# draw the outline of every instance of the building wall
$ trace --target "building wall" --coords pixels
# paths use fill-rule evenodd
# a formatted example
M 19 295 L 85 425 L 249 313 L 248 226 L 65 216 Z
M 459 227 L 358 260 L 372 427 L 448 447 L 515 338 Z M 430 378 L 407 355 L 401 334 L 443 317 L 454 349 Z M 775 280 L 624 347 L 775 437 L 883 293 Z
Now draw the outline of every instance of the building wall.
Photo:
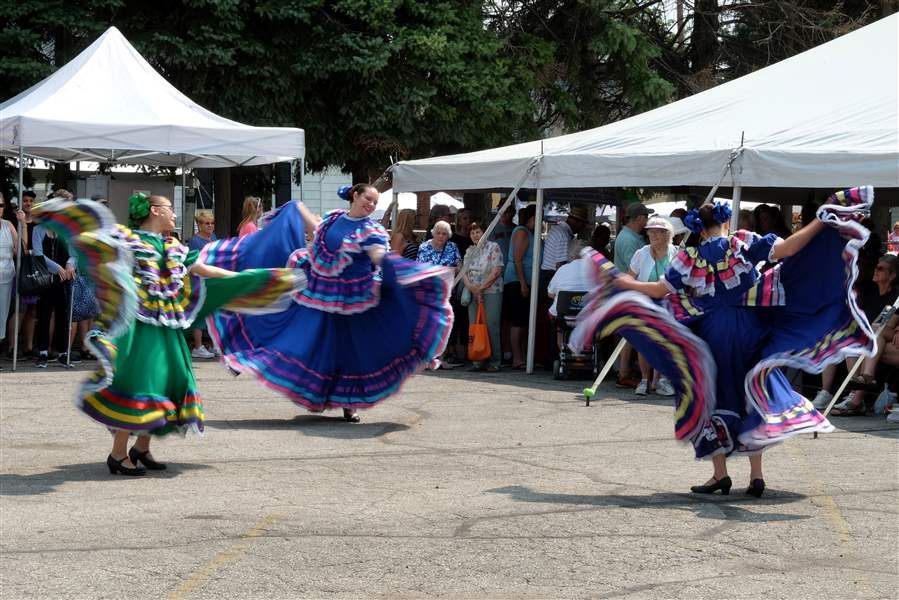
M 338 168 L 333 167 L 321 172 L 304 174 L 302 187 L 292 182 L 291 197 L 302 199 L 312 212 L 322 215 L 331 210 L 339 208 L 347 208 L 347 202 L 337 197 L 337 191 L 341 186 L 352 184 L 352 176 L 348 173 L 344 173 Z

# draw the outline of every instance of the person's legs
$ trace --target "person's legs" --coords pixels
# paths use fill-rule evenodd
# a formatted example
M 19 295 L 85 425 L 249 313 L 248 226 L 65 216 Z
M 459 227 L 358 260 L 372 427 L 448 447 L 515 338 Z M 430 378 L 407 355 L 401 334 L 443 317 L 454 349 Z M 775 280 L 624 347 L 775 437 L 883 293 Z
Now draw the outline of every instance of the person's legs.
M 527 337 L 527 328 L 513 325 L 510 329 L 511 346 L 513 366 L 515 367 L 519 367 L 525 364 L 524 344 Z
M 502 292 L 483 295 L 488 329 L 490 338 L 491 348 L 490 366 L 498 368 L 501 364 L 502 354 L 501 335 Z
M 50 326 L 54 303 L 51 296 L 52 288 L 39 295 L 36 308 L 36 324 L 34 330 L 35 338 L 34 336 L 35 351 L 42 353 L 48 353 L 50 348 Z
M 479 303 L 476 298 L 473 297 L 467 308 L 468 317 L 468 321 L 472 324 L 476 322 L 477 314 Z M 472 367 L 479 370 L 483 365 L 483 361 L 476 361 L 472 360 Z M 486 300 L 485 302 L 485 313 L 486 311 Z
M 749 456 L 750 468 L 750 481 L 757 479 L 763 479 L 762 464 L 762 454 L 757 454 Z
M 192 329 L 193 349 L 199 349 L 203 344 L 203 334 L 202 329 L 198 328 Z

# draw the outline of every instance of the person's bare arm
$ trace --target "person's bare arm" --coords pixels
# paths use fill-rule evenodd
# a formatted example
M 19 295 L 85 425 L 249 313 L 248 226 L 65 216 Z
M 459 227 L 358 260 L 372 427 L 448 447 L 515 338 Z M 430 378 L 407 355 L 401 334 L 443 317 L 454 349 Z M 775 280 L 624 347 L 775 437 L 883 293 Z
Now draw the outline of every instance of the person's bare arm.
M 513 234 L 511 242 L 513 245 L 513 257 L 514 267 L 518 276 L 520 288 L 523 296 L 528 296 L 529 292 L 529 287 L 527 283 L 527 278 L 523 266 L 523 259 L 526 253 L 530 243 L 526 231 L 520 230 Z
M 796 254 L 824 228 L 823 222 L 816 218 L 816 219 L 801 229 L 785 239 L 779 240 L 774 244 L 770 255 L 773 260 L 780 260 Z
M 662 280 L 655 282 L 642 282 L 638 281 L 629 274 L 623 274 L 616 278 L 615 283 L 619 288 L 636 291 L 640 292 L 654 299 L 664 298 L 670 291 L 666 284 Z
M 190 272 L 205 278 L 220 278 L 235 275 L 235 272 L 197 262 L 190 267 Z
M 296 205 L 303 219 L 305 228 L 307 232 L 310 236 L 314 235 L 315 230 L 322 220 L 319 216 L 312 213 L 304 203 L 297 201 Z

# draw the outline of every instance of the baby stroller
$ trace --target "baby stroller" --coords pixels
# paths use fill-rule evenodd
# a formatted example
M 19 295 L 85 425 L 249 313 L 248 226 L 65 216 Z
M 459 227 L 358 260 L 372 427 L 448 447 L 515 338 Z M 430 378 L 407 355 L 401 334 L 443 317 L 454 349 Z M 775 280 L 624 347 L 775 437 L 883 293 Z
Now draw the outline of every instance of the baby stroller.
M 553 378 L 557 380 L 566 380 L 573 371 L 590 371 L 595 378 L 599 371 L 599 355 L 596 343 L 586 354 L 573 353 L 568 347 L 569 338 L 576 324 L 577 316 L 583 308 L 587 292 L 575 291 L 560 291 L 556 299 L 556 311 L 555 328 L 561 335 L 562 342 L 558 357 L 553 364 Z

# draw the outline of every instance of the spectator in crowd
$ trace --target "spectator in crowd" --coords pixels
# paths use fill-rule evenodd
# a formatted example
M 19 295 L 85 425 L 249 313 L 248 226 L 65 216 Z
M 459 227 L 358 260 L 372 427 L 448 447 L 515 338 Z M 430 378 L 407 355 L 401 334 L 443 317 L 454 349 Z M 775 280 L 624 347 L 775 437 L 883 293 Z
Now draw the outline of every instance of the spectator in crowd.
M 257 221 L 262 217 L 262 204 L 261 199 L 257 197 L 248 196 L 244 198 L 242 210 L 242 219 L 238 227 L 237 234 L 241 238 L 258 231 Z
M 217 240 L 214 230 L 215 226 L 215 218 L 212 210 L 204 209 L 200 209 L 195 212 L 194 219 L 197 227 L 197 231 L 188 241 L 188 246 L 190 250 L 202 250 L 207 244 Z
M 591 236 L 590 246 L 597 252 L 610 259 L 612 258 L 612 254 L 609 249 L 609 244 L 611 237 L 611 231 L 608 225 L 604 223 L 599 223 L 595 227 Z
M 472 211 L 466 208 L 462 208 L 456 213 L 455 220 L 455 230 L 450 239 L 457 247 L 461 255 L 464 256 L 469 247 L 473 244 L 470 235 L 469 230 L 472 219 Z
M 673 235 L 673 228 L 669 220 L 661 216 L 652 216 L 647 222 L 646 227 L 649 243 L 635 252 L 629 267 L 629 274 L 640 282 L 656 282 L 663 278 L 671 260 L 676 256 L 679 250 L 671 242 Z M 653 387 L 653 369 L 643 356 L 637 355 L 641 373 L 641 379 L 635 390 L 636 395 L 646 395 L 653 390 L 661 396 L 673 396 L 675 392 L 669 381 L 665 378 L 659 378 Z
M 450 225 L 451 221 L 451 211 L 449 205 L 437 204 L 432 206 L 429 214 L 428 225 L 426 236 L 426 240 L 432 239 L 434 225 L 439 221 L 443 221 Z
M 547 293 L 552 302 L 548 309 L 551 324 L 558 318 L 558 295 L 562 292 L 588 292 L 594 287 L 595 283 L 589 275 L 591 271 L 588 265 L 589 256 L 582 256 L 582 251 L 588 247 L 585 242 L 573 237 L 569 242 L 566 252 L 567 262 L 558 267 L 548 285 Z M 562 333 L 556 330 L 556 346 L 561 349 L 564 345 L 564 339 Z
M 887 248 L 888 252 L 895 253 L 899 252 L 899 221 L 895 222 L 892 227 L 892 228 L 888 235 Z
M 529 299 L 533 282 L 531 282 L 533 261 L 534 232 L 536 216 L 536 205 L 529 205 L 519 210 L 518 217 L 518 226 L 513 230 L 503 278 L 504 282 L 503 299 L 503 319 L 510 323 L 510 343 L 514 370 L 525 368 L 525 346 L 529 313 Z
M 682 219 L 672 214 L 668 219 L 672 227 L 672 236 L 671 243 L 676 247 L 680 248 L 690 231 L 683 223 Z
M 34 295 L 20 295 L 19 300 L 19 312 L 18 316 L 21 335 L 20 358 L 35 356 L 34 349 L 34 336 L 36 321 L 36 306 L 39 298 Z M 27 190 L 22 193 L 21 207 L 16 212 L 17 227 L 21 228 L 23 234 L 19 241 L 21 251 L 25 254 L 30 254 L 33 246 L 33 236 L 36 226 L 31 215 L 31 209 L 37 196 L 32 190 Z M 13 337 L 15 330 L 15 323 L 11 319 L 7 325 L 7 337 L 9 341 L 9 346 L 6 357 L 12 359 L 14 342 Z
M 773 233 L 784 239 L 788 237 L 791 233 L 790 229 L 785 222 L 783 214 L 779 207 L 764 204 L 760 204 L 754 209 L 753 214 L 756 228 L 755 231 L 761 235 Z
M 35 344 L 38 353 L 33 366 L 46 369 L 51 350 L 57 352 L 59 364 L 78 364 L 82 358 L 73 351 L 70 361 L 65 353 L 68 347 L 68 335 L 70 331 L 69 314 L 69 286 L 75 275 L 76 265 L 76 258 L 70 254 L 67 243 L 39 224 L 33 231 L 31 248 L 33 256 L 44 256 L 49 272 L 57 274 L 58 278 L 47 290 L 40 294 L 37 304 L 37 322 L 35 332 Z M 72 199 L 72 195 L 67 190 L 59 189 L 54 192 L 54 197 L 59 198 Z M 52 320 L 55 320 L 52 339 L 50 331 Z
M 419 243 L 414 231 L 417 214 L 414 209 L 403 209 L 398 212 L 396 225 L 393 229 L 390 241 L 390 247 L 392 252 L 401 256 L 409 260 L 416 260 L 419 249 Z
M 0 222 L 0 342 L 6 338 L 7 324 L 15 282 L 16 269 L 14 260 L 18 251 L 18 236 L 16 228 L 8 218 L 9 208 L 4 201 L 3 208 L 3 218 Z
M 582 231 L 587 222 L 588 210 L 583 206 L 573 205 L 566 220 L 559 223 L 550 229 L 546 237 L 542 252 L 541 277 L 546 279 L 547 286 L 559 266 L 569 260 L 568 251 L 569 242 Z
M 456 269 L 461 265 L 462 259 L 457 246 L 450 239 L 452 234 L 450 224 L 440 217 L 434 224 L 431 231 L 431 239 L 425 241 L 420 245 L 417 257 L 418 262 L 433 264 L 439 266 L 452 267 Z M 454 343 L 459 344 L 459 333 L 456 327 L 458 319 L 454 309 L 454 323 L 447 349 L 447 353 L 441 363 L 441 368 L 452 368 L 464 365 L 457 356 L 452 356 L 448 353 L 451 352 L 450 346 Z M 466 329 L 464 342 L 467 347 L 467 329 Z M 460 348 L 456 347 L 456 353 L 458 354 Z
M 455 341 L 456 347 L 455 357 L 459 363 L 463 362 L 467 354 L 468 331 L 469 327 L 468 314 L 468 309 L 461 304 L 461 295 L 465 287 L 460 280 L 456 285 L 451 296 L 451 305 L 455 316 L 451 336 L 451 340 Z M 472 214 L 468 208 L 462 208 L 455 214 L 455 231 L 449 240 L 456 245 L 460 255 L 464 257 L 467 251 L 471 247 L 472 243 L 469 232 Z
M 744 208 L 739 211 L 737 228 L 738 230 L 755 231 L 756 229 L 756 225 L 753 211 Z
M 632 203 L 625 210 L 626 221 L 616 237 L 614 249 L 614 263 L 620 272 L 625 273 L 629 272 L 631 260 L 638 249 L 647 244 L 644 232 L 650 214 L 654 212 L 641 203 Z M 635 388 L 641 381 L 631 373 L 631 363 L 633 355 L 632 348 L 629 344 L 625 344 L 620 355 L 620 365 L 617 383 L 619 387 Z
M 553 318 L 557 317 L 557 297 L 560 292 L 589 292 L 595 284 L 589 275 L 591 271 L 586 262 L 590 260 L 589 256 L 581 257 L 582 251 L 587 247 L 585 243 L 576 238 L 572 238 L 569 242 L 566 252 L 568 262 L 564 263 L 557 269 L 548 286 L 548 295 L 553 300 L 548 312 Z
M 883 365 L 894 368 L 899 367 L 899 313 L 895 313 L 891 318 L 877 340 L 877 349 L 875 355 L 863 359 L 860 374 L 853 378 L 853 383 L 859 388 L 853 392 L 843 401 L 834 407 L 831 414 L 835 416 L 859 416 L 867 413 L 864 400 L 866 391 L 875 385 L 875 376 L 878 366 Z M 899 422 L 899 406 L 895 406 L 887 419 L 892 422 Z
M 800 215 L 801 227 L 804 227 L 812 222 L 816 217 L 817 210 L 819 206 L 815 201 L 809 201 L 802 204 Z
M 503 257 L 507 257 L 511 238 L 511 234 L 515 226 L 514 222 L 515 212 L 514 201 L 502 213 L 499 220 L 492 233 L 490 239 L 498 244 L 500 248 Z
M 190 250 L 202 251 L 207 244 L 217 240 L 214 230 L 215 226 L 214 214 L 212 210 L 202 209 L 195 212 L 194 219 L 198 230 L 188 241 L 188 246 Z M 203 339 L 206 328 L 205 323 L 201 321 L 194 321 L 196 326 L 191 329 L 192 342 L 191 357 L 199 359 L 211 359 L 218 355 L 217 349 L 210 350 L 204 343 Z
M 500 369 L 502 355 L 501 336 L 501 319 L 503 284 L 502 276 L 504 263 L 499 244 L 485 239 L 479 248 L 478 244 L 483 236 L 483 229 L 478 221 L 471 221 L 469 231 L 473 245 L 466 251 L 462 268 L 463 282 L 471 295 L 471 301 L 468 306 L 468 315 L 470 323 L 475 321 L 478 307 L 483 304 L 490 342 L 491 354 L 487 371 L 497 373 Z M 470 370 L 474 371 L 485 370 L 484 362 L 474 361 Z
M 858 293 L 858 304 L 868 319 L 869 323 L 873 323 L 884 307 L 892 305 L 899 294 L 899 260 L 896 256 L 887 254 L 880 257 L 872 277 L 875 288 Z M 813 401 L 813 405 L 819 409 L 825 408 L 832 399 L 832 390 L 837 370 L 837 366 L 829 366 L 822 372 L 822 388 L 817 394 Z M 846 363 L 851 366 L 855 360 L 851 360 Z

